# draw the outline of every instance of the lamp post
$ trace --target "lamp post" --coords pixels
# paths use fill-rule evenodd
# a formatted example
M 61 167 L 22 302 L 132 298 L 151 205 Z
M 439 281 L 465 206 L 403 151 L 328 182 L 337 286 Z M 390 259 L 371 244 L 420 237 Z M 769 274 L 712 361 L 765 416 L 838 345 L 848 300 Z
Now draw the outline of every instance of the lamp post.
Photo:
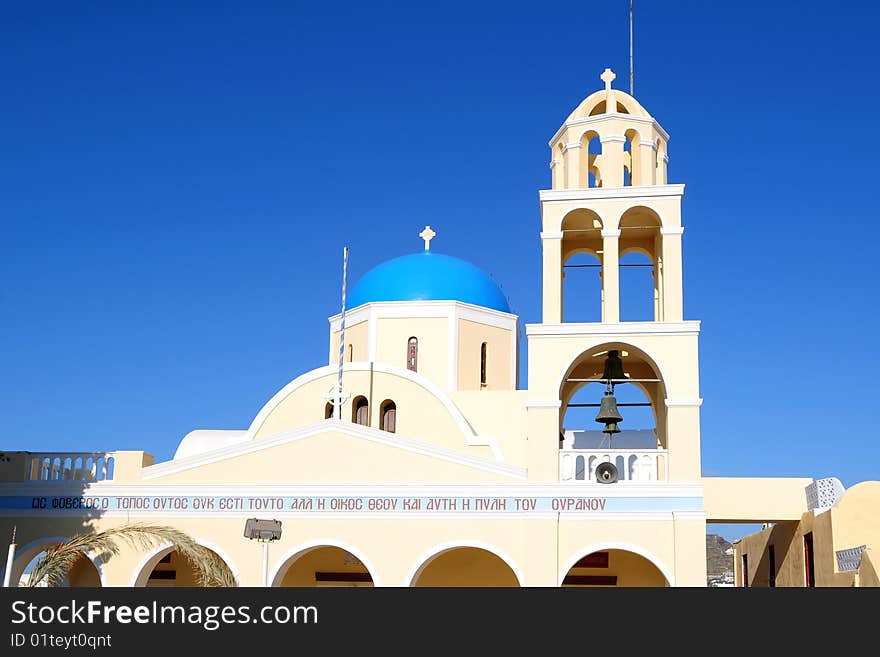
M 262 572 L 263 586 L 268 587 L 268 558 L 269 542 L 281 539 L 282 527 L 282 522 L 275 520 L 251 518 L 246 520 L 244 535 L 247 539 L 260 541 L 263 545 L 263 557 Z

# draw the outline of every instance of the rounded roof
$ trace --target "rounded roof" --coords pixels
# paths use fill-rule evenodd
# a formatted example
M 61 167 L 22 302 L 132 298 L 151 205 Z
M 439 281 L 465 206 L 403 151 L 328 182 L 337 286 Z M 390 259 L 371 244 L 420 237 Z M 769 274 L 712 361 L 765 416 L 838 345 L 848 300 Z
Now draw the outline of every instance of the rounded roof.
M 350 291 L 347 304 L 351 309 L 369 302 L 435 300 L 459 301 L 508 313 L 511 312 L 506 297 L 491 277 L 473 264 L 451 256 L 435 253 L 427 250 L 419 253 L 398 257 L 380 264 L 367 272 Z

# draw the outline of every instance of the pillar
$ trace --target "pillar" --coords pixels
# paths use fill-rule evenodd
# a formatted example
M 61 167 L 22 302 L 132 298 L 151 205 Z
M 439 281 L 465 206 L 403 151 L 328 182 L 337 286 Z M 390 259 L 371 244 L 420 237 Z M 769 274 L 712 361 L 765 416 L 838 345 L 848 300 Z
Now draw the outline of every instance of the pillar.
M 561 257 L 562 242 L 563 232 L 541 232 L 543 259 L 543 317 L 542 322 L 552 324 L 562 323 L 563 313 L 563 299 L 562 295 L 563 285 L 563 271 Z
M 639 185 L 655 185 L 656 163 L 655 165 L 656 156 L 655 152 L 656 146 L 653 141 L 647 140 L 641 140 L 638 145 L 638 156 L 640 159 L 640 176 Z
M 569 189 L 575 189 L 579 188 L 579 169 L 578 162 L 582 145 L 578 142 L 565 143 L 563 150 L 565 179 L 564 188 Z
M 602 321 L 608 323 L 615 323 L 620 321 L 619 284 L 619 244 L 620 230 L 602 230 L 601 234 L 603 239 L 602 270 L 602 289 L 603 293 L 602 308 Z
M 673 227 L 669 228 L 661 228 L 662 272 L 661 282 L 662 286 L 662 303 L 663 313 L 661 320 L 667 322 L 673 322 L 682 321 L 683 317 L 682 259 L 681 239 L 683 232 L 683 227 Z
M 599 138 L 602 145 L 602 166 L 601 170 L 603 187 L 623 187 L 624 179 L 623 171 L 624 167 L 624 145 L 626 141 L 626 137 L 622 135 L 610 135 Z

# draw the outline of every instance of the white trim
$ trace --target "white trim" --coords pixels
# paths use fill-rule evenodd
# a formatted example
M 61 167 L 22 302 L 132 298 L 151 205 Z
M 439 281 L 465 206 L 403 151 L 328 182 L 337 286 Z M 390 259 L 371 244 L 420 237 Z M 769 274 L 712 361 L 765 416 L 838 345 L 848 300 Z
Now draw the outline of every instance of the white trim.
M 458 377 L 459 345 L 459 309 L 454 307 L 450 313 L 448 318 L 447 339 L 448 350 L 447 357 L 448 362 L 447 383 L 447 390 L 451 392 L 458 389 Z
M 664 161 L 664 163 L 668 163 L 669 161 L 669 157 L 668 153 L 663 153 L 660 155 L 660 159 Z
M 368 337 L 368 362 L 375 362 L 377 355 L 377 331 L 376 310 L 372 304 L 368 304 L 369 312 Z
M 666 407 L 700 407 L 704 401 L 701 397 L 697 399 L 689 400 L 678 400 L 666 399 L 665 402 Z
M 661 227 L 660 232 L 661 235 L 682 235 L 684 231 L 684 227 L 673 227 L 665 228 Z
M 563 154 L 571 149 L 580 149 L 582 146 L 581 142 L 573 142 L 565 143 L 562 150 Z
M 455 312 L 464 318 L 479 317 L 476 321 L 501 328 L 511 328 L 519 318 L 514 314 L 459 301 L 433 300 L 416 300 L 414 301 L 393 301 L 371 302 L 358 307 L 352 313 L 357 319 L 357 323 L 369 320 L 392 318 L 423 318 L 427 317 L 448 318 L 449 314 Z M 328 318 L 332 332 L 340 331 L 341 313 Z M 354 324 L 349 323 L 350 316 L 347 310 L 346 317 L 347 329 Z
M 526 405 L 526 409 L 535 408 L 554 408 L 558 409 L 562 407 L 562 403 L 561 400 L 551 400 L 547 401 L 533 400 L 527 400 Z
M 592 123 L 601 123 L 608 119 L 621 119 L 635 123 L 650 125 L 668 142 L 670 138 L 668 134 L 656 120 L 649 115 L 645 116 L 613 112 L 594 115 L 571 120 L 566 120 L 549 141 L 548 144 L 552 149 L 554 143 L 566 129 L 583 125 L 588 125 Z M 635 101 L 643 111 L 648 112 Z M 603 90 L 594 93 L 605 92 Z M 583 104 L 582 100 L 578 108 Z
M 292 566 L 300 556 L 313 549 L 323 547 L 333 547 L 345 550 L 359 560 L 369 572 L 373 580 L 373 586 L 378 587 L 382 585 L 378 570 L 372 561 L 363 556 L 360 550 L 343 541 L 336 539 L 320 539 L 304 542 L 290 549 L 277 559 L 268 577 L 269 587 L 279 587 L 284 577 L 279 577 L 281 569 L 289 560 Z M 289 565 L 284 574 L 289 570 Z
M 460 548 L 475 548 L 487 551 L 503 561 L 513 572 L 520 587 L 524 586 L 524 579 L 522 571 L 514 560 L 504 551 L 500 550 L 493 545 L 479 540 L 460 540 L 456 541 L 448 541 L 434 546 L 422 554 L 408 574 L 402 586 L 413 587 L 417 579 L 432 561 L 443 553 Z
M 525 482 L 464 484 L 451 482 L 417 484 L 405 483 L 384 484 L 374 483 L 347 483 L 293 484 L 276 482 L 260 484 L 213 483 L 207 484 L 147 482 L 129 483 L 105 483 L 82 486 L 64 486 L 48 485 L 23 488 L 20 483 L 12 482 L 0 485 L 0 496 L 73 496 L 78 492 L 80 497 L 157 495 L 228 496 L 327 496 L 331 497 L 376 496 L 411 496 L 460 497 L 477 496 L 540 497 L 577 496 L 577 491 L 583 492 L 585 484 L 566 482 L 539 483 Z M 600 486 L 606 497 L 703 497 L 702 483 L 629 482 L 628 487 Z M 45 510 L 18 509 L 28 517 L 45 517 L 50 513 Z M 82 515 L 82 509 L 71 509 L 74 513 Z M 3 515 L 12 516 L 12 509 Z
M 500 451 L 493 437 L 473 437 L 466 442 L 470 445 L 489 446 L 493 453 L 498 452 L 494 461 L 487 458 L 472 456 L 456 450 L 386 432 L 349 422 L 328 419 L 300 427 L 294 430 L 277 434 L 175 461 L 169 461 L 144 468 L 141 472 L 144 480 L 165 476 L 297 441 L 332 431 L 391 447 L 485 471 L 525 479 L 526 469 L 501 463 Z
M 640 146 L 649 146 L 653 149 L 656 150 L 657 148 L 657 143 L 651 140 L 646 140 L 642 139 L 639 143 Z
M 626 142 L 627 140 L 626 135 L 608 135 L 606 136 L 600 136 L 600 143 L 615 142 Z
M 563 231 L 542 231 L 540 234 L 540 238 L 543 240 L 548 239 L 561 239 L 565 236 Z
M 671 587 L 675 586 L 672 571 L 659 559 L 653 554 L 640 546 L 629 543 L 621 542 L 600 542 L 578 550 L 573 557 L 571 557 L 564 563 L 568 564 L 558 573 L 558 586 L 562 586 L 563 580 L 568 573 L 581 558 L 598 551 L 607 550 L 622 550 L 637 554 L 651 562 L 661 573 L 665 577 L 667 584 Z
M 638 322 L 621 322 L 615 323 L 605 322 L 550 324 L 526 324 L 526 337 L 553 336 L 622 336 L 657 335 L 698 335 L 700 331 L 700 320 L 688 320 L 680 322 L 658 322 L 654 321 Z
M 343 371 L 370 371 L 399 376 L 421 386 L 440 401 L 447 410 L 461 432 L 468 446 L 489 446 L 496 460 L 503 461 L 503 455 L 499 444 L 494 438 L 478 436 L 460 410 L 448 395 L 427 378 L 415 372 L 383 363 L 353 362 L 344 365 Z M 248 440 L 254 439 L 259 429 L 268 416 L 280 403 L 301 386 L 323 377 L 335 375 L 339 369 L 329 365 L 301 375 L 286 385 L 267 402 L 259 412 L 248 429 Z M 309 426 L 321 426 L 321 423 Z M 341 423 L 344 427 L 350 423 Z
M 603 229 L 600 234 L 602 238 L 619 238 L 622 231 L 619 229 Z
M 659 185 L 585 188 L 577 189 L 561 189 L 539 190 L 539 198 L 541 202 L 552 202 L 624 198 L 637 199 L 648 201 L 659 198 L 676 197 L 683 197 L 685 184 L 667 184 Z

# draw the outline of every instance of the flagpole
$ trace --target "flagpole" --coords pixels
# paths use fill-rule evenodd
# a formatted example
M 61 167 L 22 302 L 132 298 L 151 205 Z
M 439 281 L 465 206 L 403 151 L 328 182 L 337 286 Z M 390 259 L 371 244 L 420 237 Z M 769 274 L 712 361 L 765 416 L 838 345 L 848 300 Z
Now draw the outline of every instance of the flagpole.
M 344 353 L 345 343 L 346 295 L 346 284 L 348 255 L 349 251 L 348 247 L 344 247 L 343 260 L 342 294 L 341 325 L 340 333 L 338 377 L 336 395 L 336 401 L 334 411 L 334 418 L 341 421 L 342 391 L 342 384 Z
M 9 545 L 5 572 L 3 582 L 3 587 L 6 588 L 10 587 L 11 583 L 11 578 L 14 561 L 16 545 L 15 543 L 16 527 L 13 527 L 12 538 L 10 545 Z
M 634 83 L 633 60 L 633 0 L 630 0 L 629 24 L 630 50 L 630 95 L 634 97 Z

